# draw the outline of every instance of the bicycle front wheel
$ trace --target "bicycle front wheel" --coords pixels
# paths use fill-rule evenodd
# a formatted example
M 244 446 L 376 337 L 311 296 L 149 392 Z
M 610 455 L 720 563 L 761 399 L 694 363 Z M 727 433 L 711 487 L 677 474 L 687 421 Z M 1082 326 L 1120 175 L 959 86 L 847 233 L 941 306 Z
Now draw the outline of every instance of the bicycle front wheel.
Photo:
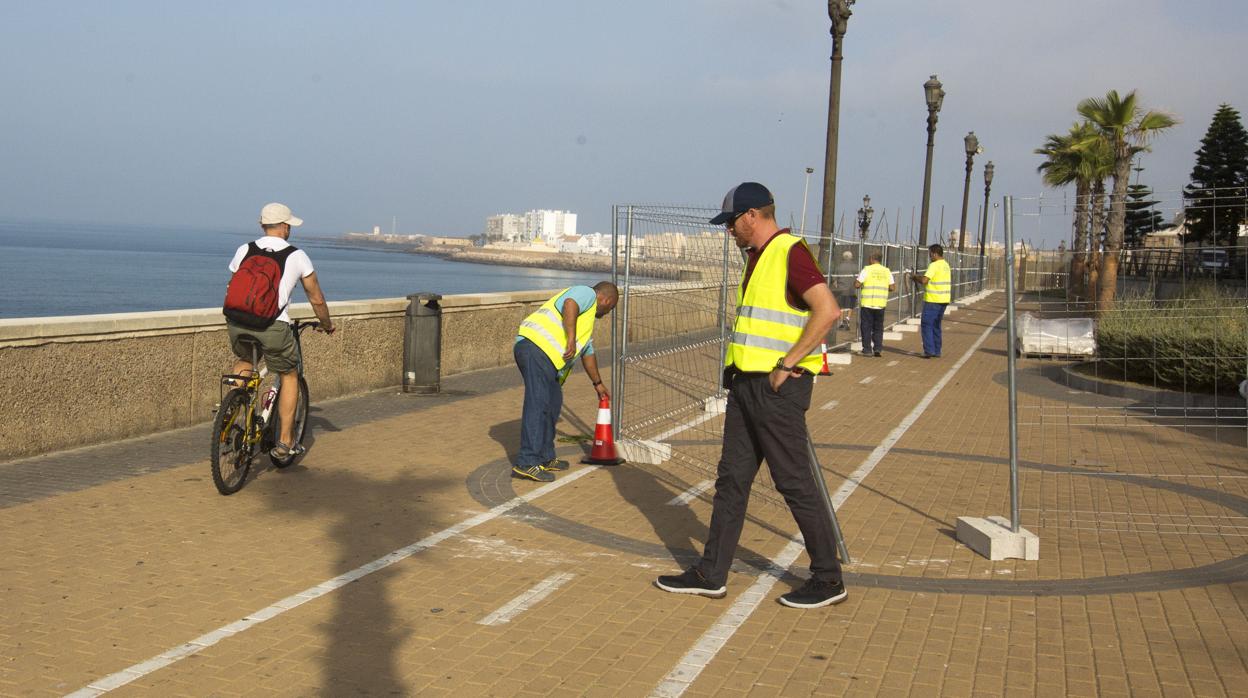
M 291 445 L 302 444 L 306 433 L 306 424 L 310 401 L 307 383 L 301 374 L 298 378 L 299 396 L 297 402 L 293 422 Z M 270 454 L 270 461 L 278 468 L 284 468 L 290 466 L 297 460 L 298 456 L 290 456 L 280 459 Z M 273 409 L 273 436 L 275 441 L 280 439 L 282 425 L 278 410 Z
M 245 483 L 251 464 L 251 446 L 248 442 L 246 419 L 250 394 L 245 388 L 236 388 L 225 394 L 213 423 L 211 454 L 211 471 L 215 486 L 222 495 L 228 495 L 238 491 Z

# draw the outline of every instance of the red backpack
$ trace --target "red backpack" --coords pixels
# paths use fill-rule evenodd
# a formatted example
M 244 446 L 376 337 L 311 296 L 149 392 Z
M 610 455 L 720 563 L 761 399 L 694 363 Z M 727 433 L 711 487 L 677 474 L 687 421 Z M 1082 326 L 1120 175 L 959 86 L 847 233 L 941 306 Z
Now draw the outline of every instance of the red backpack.
M 279 289 L 287 258 L 298 248 L 290 245 L 278 251 L 269 251 L 258 246 L 255 242 L 250 242 L 247 252 L 228 284 L 223 307 L 223 314 L 235 324 L 248 329 L 257 330 L 267 329 L 285 308 L 279 305 Z

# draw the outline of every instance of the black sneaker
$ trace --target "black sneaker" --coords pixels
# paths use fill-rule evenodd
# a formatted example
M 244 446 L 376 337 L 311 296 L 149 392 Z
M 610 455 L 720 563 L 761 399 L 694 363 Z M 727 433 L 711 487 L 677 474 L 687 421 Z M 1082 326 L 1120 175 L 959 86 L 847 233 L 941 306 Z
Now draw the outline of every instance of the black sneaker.
M 691 568 L 679 575 L 666 575 L 658 577 L 654 583 L 660 589 L 668 592 L 682 594 L 695 594 L 717 599 L 726 596 L 726 586 L 722 585 L 717 586 L 706 580 L 696 568 Z
M 521 466 L 517 465 L 512 468 L 512 477 L 528 479 L 540 482 L 553 482 L 556 478 L 554 474 L 548 471 L 540 464 L 528 466 Z
M 816 608 L 824 606 L 837 604 L 847 599 L 847 592 L 842 582 L 817 581 L 812 579 L 808 581 L 800 588 L 783 595 L 779 598 L 779 602 L 786 606 L 794 608 Z
M 876 352 L 874 352 L 873 355 L 875 357 L 882 357 L 882 353 L 878 351 Z
M 569 461 L 559 459 L 555 458 L 541 465 L 544 470 L 551 471 L 565 471 L 569 469 L 570 465 Z

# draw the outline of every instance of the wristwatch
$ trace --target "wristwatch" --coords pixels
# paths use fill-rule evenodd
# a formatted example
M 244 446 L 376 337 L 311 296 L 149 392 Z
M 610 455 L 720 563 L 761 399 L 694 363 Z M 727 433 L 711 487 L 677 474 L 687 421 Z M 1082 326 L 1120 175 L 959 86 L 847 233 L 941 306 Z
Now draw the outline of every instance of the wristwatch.
M 792 366 L 792 367 L 784 365 L 783 360 L 783 356 L 777 360 L 775 367 L 774 366 L 773 370 L 780 369 L 786 372 L 792 373 L 796 368 L 796 366 Z

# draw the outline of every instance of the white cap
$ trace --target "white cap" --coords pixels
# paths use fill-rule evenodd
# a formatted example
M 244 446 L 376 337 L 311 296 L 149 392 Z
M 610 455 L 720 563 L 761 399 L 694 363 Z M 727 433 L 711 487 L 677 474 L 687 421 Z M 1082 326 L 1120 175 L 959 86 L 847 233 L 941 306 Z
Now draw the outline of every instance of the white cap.
M 293 227 L 297 227 L 304 223 L 302 219 L 295 217 L 289 207 L 280 203 L 268 203 L 262 209 L 259 221 L 261 225 L 273 225 L 282 223 L 286 223 Z

